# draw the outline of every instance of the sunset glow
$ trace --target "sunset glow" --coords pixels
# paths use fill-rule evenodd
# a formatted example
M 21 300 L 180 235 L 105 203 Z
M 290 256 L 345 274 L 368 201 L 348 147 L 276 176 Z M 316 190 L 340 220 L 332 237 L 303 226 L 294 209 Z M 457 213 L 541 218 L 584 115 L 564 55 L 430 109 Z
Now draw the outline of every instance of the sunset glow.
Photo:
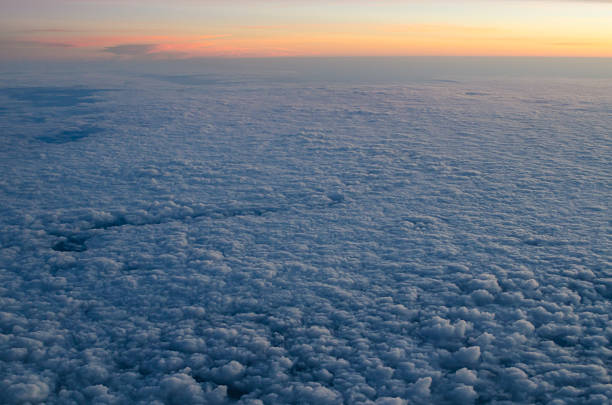
M 231 2 L 186 0 L 179 1 L 107 0 L 26 0 L 18 2 L 3 0 L 0 4 L 0 43 L 2 59 L 98 59 L 220 57 L 420 55 L 567 56 L 612 57 L 612 3 L 603 1 L 472 1 L 466 0 L 444 1 L 312 1 L 239 1 Z

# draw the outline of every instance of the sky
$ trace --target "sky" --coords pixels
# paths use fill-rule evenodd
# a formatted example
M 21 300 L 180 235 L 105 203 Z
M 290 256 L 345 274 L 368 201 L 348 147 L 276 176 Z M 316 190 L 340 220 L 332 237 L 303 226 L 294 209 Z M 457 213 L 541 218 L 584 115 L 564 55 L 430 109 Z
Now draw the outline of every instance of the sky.
M 93 60 L 116 59 L 166 59 L 204 57 L 364 56 L 407 56 L 414 55 L 612 57 L 612 1 L 559 0 L 555 1 L 521 0 L 429 0 L 400 1 L 396 0 L 241 0 L 235 1 L 191 0 L 0 0 L 0 60 Z

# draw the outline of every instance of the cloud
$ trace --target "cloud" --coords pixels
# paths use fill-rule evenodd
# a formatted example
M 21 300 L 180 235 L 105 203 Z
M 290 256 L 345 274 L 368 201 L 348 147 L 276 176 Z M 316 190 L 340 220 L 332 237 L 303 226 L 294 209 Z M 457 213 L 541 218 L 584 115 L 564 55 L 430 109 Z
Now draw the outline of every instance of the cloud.
M 155 44 L 124 44 L 120 45 L 111 46 L 104 48 L 104 51 L 117 55 L 122 56 L 143 56 L 151 53 L 159 45 Z
M 609 135 L 612 92 L 604 80 L 502 79 L 498 68 L 489 66 L 495 81 L 472 71 L 486 60 L 469 61 L 470 73 L 460 74 L 462 59 L 435 59 L 406 74 L 418 59 L 334 60 L 213 60 L 170 63 L 110 63 L 97 70 L 94 63 L 7 72 L 11 88 L 0 89 L 3 135 L 0 140 L 0 403 L 285 404 L 604 403 L 612 396 L 609 362 L 612 279 L 609 272 Z M 144 48 L 145 40 L 136 48 L 116 54 L 146 59 L 164 48 Z M 539 61 L 543 66 L 576 65 L 576 61 Z M 367 74 L 385 75 L 373 86 Z M 453 66 L 442 73 L 432 73 L 438 65 Z M 402 74 L 386 74 L 393 63 Z
M 110 46 L 103 49 L 103 51 L 122 57 L 142 59 L 164 60 L 181 59 L 189 57 L 189 53 L 177 50 L 165 49 L 166 47 L 156 44 L 121 44 L 123 45 Z
M 14 47 L 35 47 L 52 48 L 71 48 L 75 46 L 71 43 L 63 42 L 59 42 L 40 40 L 0 40 L 0 44 L 2 45 Z

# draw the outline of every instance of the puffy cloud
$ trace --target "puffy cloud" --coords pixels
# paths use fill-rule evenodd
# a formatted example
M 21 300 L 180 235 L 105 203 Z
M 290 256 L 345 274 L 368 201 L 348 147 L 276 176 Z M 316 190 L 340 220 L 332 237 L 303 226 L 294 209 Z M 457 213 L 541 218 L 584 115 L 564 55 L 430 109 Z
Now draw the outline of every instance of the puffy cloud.
M 174 66 L 171 81 L 148 71 L 85 71 L 71 75 L 11 72 L 11 87 L 0 92 L 3 135 L 0 140 L 0 403 L 34 403 L 235 403 L 254 404 L 301 403 L 605 403 L 610 396 L 610 284 L 606 243 L 609 149 L 605 148 L 612 92 L 585 82 L 483 81 L 471 79 L 369 85 L 309 79 L 280 84 L 253 67 L 241 74 L 239 65 Z M 64 131 L 86 130 L 94 126 L 103 130 L 65 142 L 47 142 Z M 152 52 L 147 46 L 117 51 L 123 55 Z
M 6 403 L 29 403 L 34 404 L 41 403 L 46 401 L 51 391 L 49 384 L 39 377 L 35 375 L 29 375 L 19 376 L 15 375 L 4 379 L 0 385 L 2 388 L 0 396 Z

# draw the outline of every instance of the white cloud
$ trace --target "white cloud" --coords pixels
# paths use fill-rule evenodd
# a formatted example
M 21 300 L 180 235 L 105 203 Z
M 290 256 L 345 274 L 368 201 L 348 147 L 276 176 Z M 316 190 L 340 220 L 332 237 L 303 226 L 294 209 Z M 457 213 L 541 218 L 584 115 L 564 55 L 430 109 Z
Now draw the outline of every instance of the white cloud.
M 543 81 L 457 77 L 371 83 L 305 76 L 318 61 L 283 71 L 284 83 L 273 66 L 252 65 L 241 73 L 241 67 L 216 61 L 206 65 L 126 65 L 67 73 L 27 71 L 5 74 L 0 95 L 5 136 L 0 138 L 0 403 L 240 403 L 249 404 L 294 403 L 528 403 L 532 402 L 603 403 L 610 397 L 610 282 L 607 238 L 610 152 L 607 146 L 612 90 L 607 82 L 573 79 Z M 89 128 L 94 125 L 105 130 L 63 143 L 43 143 L 39 137 L 66 128 Z M 159 80 L 155 68 L 172 75 L 204 74 L 208 80 Z M 86 102 L 94 85 L 105 89 Z

